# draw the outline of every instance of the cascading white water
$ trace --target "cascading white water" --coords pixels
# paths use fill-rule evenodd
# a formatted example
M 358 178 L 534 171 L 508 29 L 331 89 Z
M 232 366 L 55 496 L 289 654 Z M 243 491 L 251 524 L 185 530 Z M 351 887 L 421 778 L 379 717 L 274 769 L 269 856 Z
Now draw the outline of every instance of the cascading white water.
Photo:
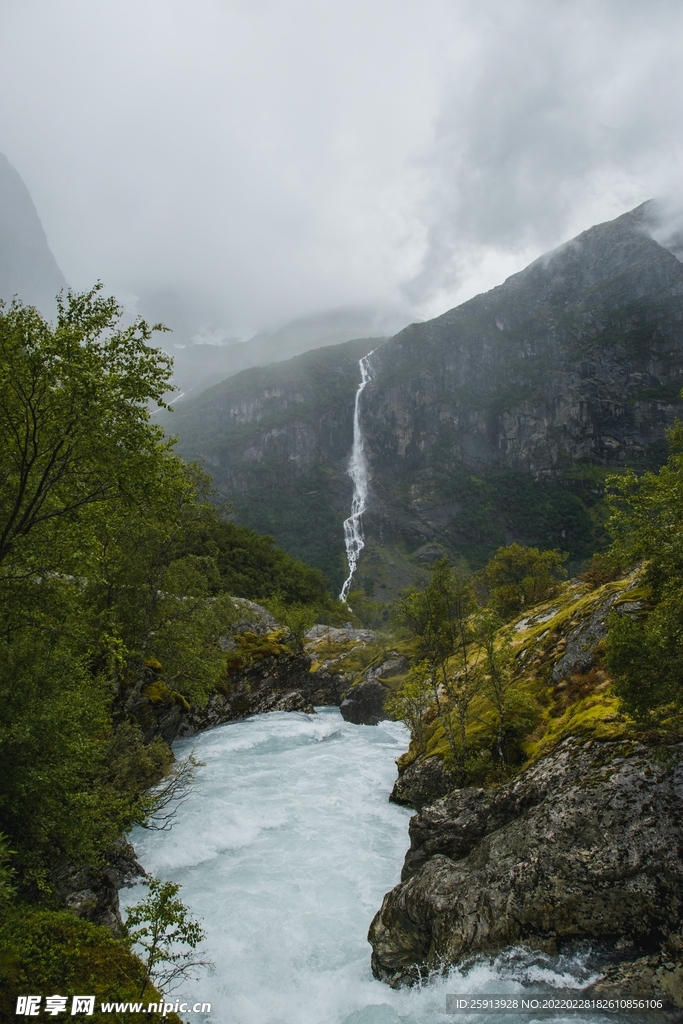
M 176 755 L 185 756 L 193 746 L 202 763 L 194 793 L 178 810 L 177 821 L 171 832 L 146 832 L 137 828 L 131 837 L 142 865 L 154 875 L 181 883 L 180 896 L 206 929 L 205 953 L 216 963 L 215 973 L 184 984 L 172 996 L 189 1004 L 211 1002 L 211 1014 L 182 1014 L 192 1024 L 458 1024 L 527 1024 L 528 1018 L 484 1016 L 462 1018 L 446 1013 L 446 994 L 517 993 L 521 982 L 576 987 L 594 976 L 587 951 L 555 957 L 518 948 L 496 958 L 482 956 L 420 987 L 395 991 L 372 977 L 366 931 L 387 890 L 397 883 L 408 842 L 409 811 L 387 801 L 396 773 L 394 761 L 407 745 L 407 731 L 397 722 L 362 727 L 345 722 L 336 708 L 324 708 L 316 715 L 272 713 L 219 727 L 174 745 Z M 146 890 L 136 887 L 121 892 L 122 906 L 138 902 Z M 573 1014 L 573 1024 L 597 1020 Z M 625 1024 L 626 1017 L 611 1015 L 612 1024 Z
M 364 448 L 360 412 L 360 401 L 362 393 L 370 379 L 370 371 L 369 360 L 374 350 L 359 360 L 361 380 L 355 397 L 352 450 L 347 471 L 353 482 L 353 493 L 350 517 L 345 520 L 343 525 L 349 574 L 340 593 L 340 600 L 345 602 L 348 594 L 361 552 L 365 545 L 362 523 L 362 515 L 366 507 L 368 488 L 368 466 Z

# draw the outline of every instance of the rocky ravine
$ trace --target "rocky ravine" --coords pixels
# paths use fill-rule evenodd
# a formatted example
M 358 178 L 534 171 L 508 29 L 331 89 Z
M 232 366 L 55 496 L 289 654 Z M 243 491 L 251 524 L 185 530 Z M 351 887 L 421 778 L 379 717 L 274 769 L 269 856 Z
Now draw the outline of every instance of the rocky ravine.
M 374 631 L 351 628 L 334 628 L 318 625 L 308 633 L 309 649 L 315 655 L 316 644 L 324 643 L 326 650 L 338 648 L 337 656 L 328 659 L 319 669 L 311 671 L 312 655 L 304 651 L 295 653 L 285 648 L 273 654 L 268 654 L 229 676 L 226 687 L 213 693 L 204 708 L 189 704 L 168 688 L 149 686 L 136 694 L 126 707 L 126 713 L 134 715 L 147 743 L 159 736 L 170 744 L 178 737 L 187 737 L 222 724 L 273 711 L 315 714 L 315 706 L 339 706 L 343 717 L 353 723 L 373 725 L 388 717 L 384 710 L 384 703 L 391 689 L 381 680 L 407 670 L 407 660 L 394 652 L 362 674 L 359 683 L 344 668 L 344 656 L 374 643 Z M 56 887 L 62 903 L 77 916 L 107 927 L 118 937 L 123 931 L 117 890 L 136 883 L 146 872 L 136 860 L 134 848 L 122 838 L 112 850 L 104 867 L 77 869 L 65 864 L 56 874 Z M 247 631 L 264 639 L 274 636 L 280 625 L 263 606 L 237 597 L 235 602 L 243 613 L 224 639 L 226 649 L 233 649 L 239 634 Z
M 394 987 L 413 983 L 428 970 L 438 970 L 473 954 L 495 952 L 517 943 L 553 952 L 569 940 L 592 939 L 623 949 L 623 963 L 611 965 L 600 988 L 629 984 L 640 991 L 662 991 L 683 1006 L 683 963 L 680 959 L 683 906 L 683 744 L 653 749 L 640 745 L 591 741 L 583 744 L 571 737 L 510 783 L 495 789 L 458 789 L 417 814 L 410 823 L 411 847 L 406 857 L 401 883 L 387 895 L 369 930 L 374 975 Z

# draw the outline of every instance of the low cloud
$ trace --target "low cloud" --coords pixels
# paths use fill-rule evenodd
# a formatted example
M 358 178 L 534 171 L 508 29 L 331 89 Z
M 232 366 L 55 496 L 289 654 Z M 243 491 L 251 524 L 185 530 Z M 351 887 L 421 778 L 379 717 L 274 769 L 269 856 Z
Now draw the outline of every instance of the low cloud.
M 140 297 L 174 295 L 190 330 L 244 337 L 297 316 L 347 304 L 402 310 L 406 316 L 431 316 L 501 279 L 564 238 L 656 195 L 675 196 L 681 169 L 681 61 L 683 10 L 677 0 L 590 0 L 481 0 L 362 0 L 194 0 L 60 0 L 6 0 L 0 15 L 0 146 L 29 186 L 58 261 L 71 284 L 83 288 L 100 276 L 113 289 Z

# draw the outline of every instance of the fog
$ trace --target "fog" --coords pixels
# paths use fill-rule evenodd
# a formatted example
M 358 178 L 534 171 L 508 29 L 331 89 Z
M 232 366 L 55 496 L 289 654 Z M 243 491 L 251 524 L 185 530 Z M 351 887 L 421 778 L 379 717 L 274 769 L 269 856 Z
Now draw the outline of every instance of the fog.
M 658 194 L 676 203 L 681 171 L 683 4 L 670 0 L 369 0 L 0 0 L 0 147 L 30 189 L 57 262 L 72 287 L 84 288 L 99 277 L 131 306 L 175 304 L 192 329 L 204 324 L 205 337 L 247 337 L 298 317 L 346 306 L 384 311 L 407 320 L 431 316 L 498 282 L 565 238 Z

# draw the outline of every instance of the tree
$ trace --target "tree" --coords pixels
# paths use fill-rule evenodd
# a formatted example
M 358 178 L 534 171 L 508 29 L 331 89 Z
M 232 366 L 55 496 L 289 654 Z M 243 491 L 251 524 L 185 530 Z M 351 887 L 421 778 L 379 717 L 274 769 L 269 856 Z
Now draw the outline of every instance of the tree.
M 131 944 L 136 945 L 143 951 L 141 957 L 146 969 L 146 974 L 139 994 L 141 999 L 148 984 L 152 983 L 158 986 L 165 992 L 171 992 L 178 980 L 198 977 L 202 971 L 213 967 L 212 961 L 196 949 L 206 935 L 199 922 L 189 917 L 188 909 L 177 896 L 181 885 L 148 876 L 149 893 L 146 899 L 127 910 L 126 926 Z
M 470 652 L 474 636 L 471 619 L 475 604 L 471 583 L 466 576 L 449 565 L 448 559 L 442 559 L 432 564 L 430 582 L 424 590 L 414 589 L 403 598 L 399 606 L 399 615 L 417 641 L 418 657 L 429 665 L 436 708 L 455 764 L 462 767 L 467 753 L 467 725 L 470 706 L 478 690 L 479 680 Z M 458 740 L 454 733 L 448 704 L 457 712 Z
M 514 657 L 509 633 L 505 630 L 502 622 L 494 612 L 484 608 L 476 617 L 476 627 L 477 638 L 485 654 L 483 691 L 495 710 L 497 719 L 495 745 L 500 764 L 507 764 L 507 741 L 510 734 L 531 725 L 537 708 L 530 696 L 519 690 L 514 684 Z
M 311 606 L 294 603 L 289 605 L 280 600 L 272 600 L 267 602 L 267 606 L 277 620 L 285 626 L 288 632 L 288 642 L 295 654 L 302 654 L 304 650 L 304 639 L 306 634 L 316 621 L 315 612 Z
M 53 328 L 35 309 L 15 302 L 8 308 L 0 303 L 0 512 L 0 565 L 22 548 L 22 542 L 38 532 L 42 541 L 41 552 L 49 565 L 54 521 L 74 521 L 88 505 L 115 497 L 129 458 L 138 458 L 159 436 L 149 428 L 147 405 L 150 399 L 163 404 L 163 395 L 170 387 L 171 359 L 148 344 L 155 328 L 138 319 L 130 328 L 117 329 L 121 311 L 114 299 L 100 297 L 101 284 L 87 293 L 59 299 L 57 325 Z M 36 540 L 29 551 L 35 560 Z M 41 571 L 40 562 L 34 562 L 35 571 Z
M 669 453 L 667 464 L 657 473 L 647 473 L 640 477 L 631 472 L 607 480 L 612 515 L 607 526 L 615 538 L 614 556 L 631 563 L 646 560 L 642 581 L 647 593 L 649 605 L 638 618 L 614 612 L 610 615 L 606 657 L 608 667 L 615 677 L 615 688 L 626 710 L 639 719 L 657 718 L 683 705 L 683 424 L 679 420 L 668 433 Z
M 215 514 L 206 503 L 206 476 L 186 466 L 150 419 L 149 402 L 161 402 L 169 385 L 170 359 L 149 343 L 153 329 L 142 321 L 122 329 L 115 300 L 102 298 L 98 287 L 83 295 L 70 294 L 60 303 L 57 325 L 48 324 L 35 309 L 17 303 L 0 308 L 0 749 L 0 824 L 15 850 L 18 888 L 36 896 L 49 892 L 58 873 L 70 866 L 100 864 L 111 844 L 154 806 L 143 795 L 172 770 L 173 756 L 162 739 L 146 742 L 137 715 L 148 700 L 150 658 L 163 663 L 164 682 L 156 688 L 174 700 L 206 699 L 206 690 L 225 675 L 225 656 L 219 640 L 235 613 L 227 594 L 211 595 L 211 582 L 217 571 L 210 558 L 182 557 L 182 545 Z
M 425 716 L 434 699 L 431 670 L 427 662 L 423 661 L 409 670 L 404 681 L 395 693 L 387 699 L 385 706 L 390 715 L 407 726 L 420 754 L 425 750 L 424 732 Z
M 508 619 L 519 613 L 524 608 L 551 597 L 556 592 L 559 580 L 567 577 L 566 571 L 563 567 L 569 556 L 556 549 L 542 552 L 537 548 L 513 544 L 499 548 L 484 570 L 483 576 L 490 593 L 493 607 L 503 618 Z
M 496 643 L 502 622 L 492 611 L 483 611 L 479 616 L 477 622 L 477 635 L 485 653 L 488 685 L 488 695 L 497 713 L 496 749 L 501 762 L 505 764 L 505 737 L 507 725 L 508 695 L 511 673 L 511 653 L 509 640 Z

